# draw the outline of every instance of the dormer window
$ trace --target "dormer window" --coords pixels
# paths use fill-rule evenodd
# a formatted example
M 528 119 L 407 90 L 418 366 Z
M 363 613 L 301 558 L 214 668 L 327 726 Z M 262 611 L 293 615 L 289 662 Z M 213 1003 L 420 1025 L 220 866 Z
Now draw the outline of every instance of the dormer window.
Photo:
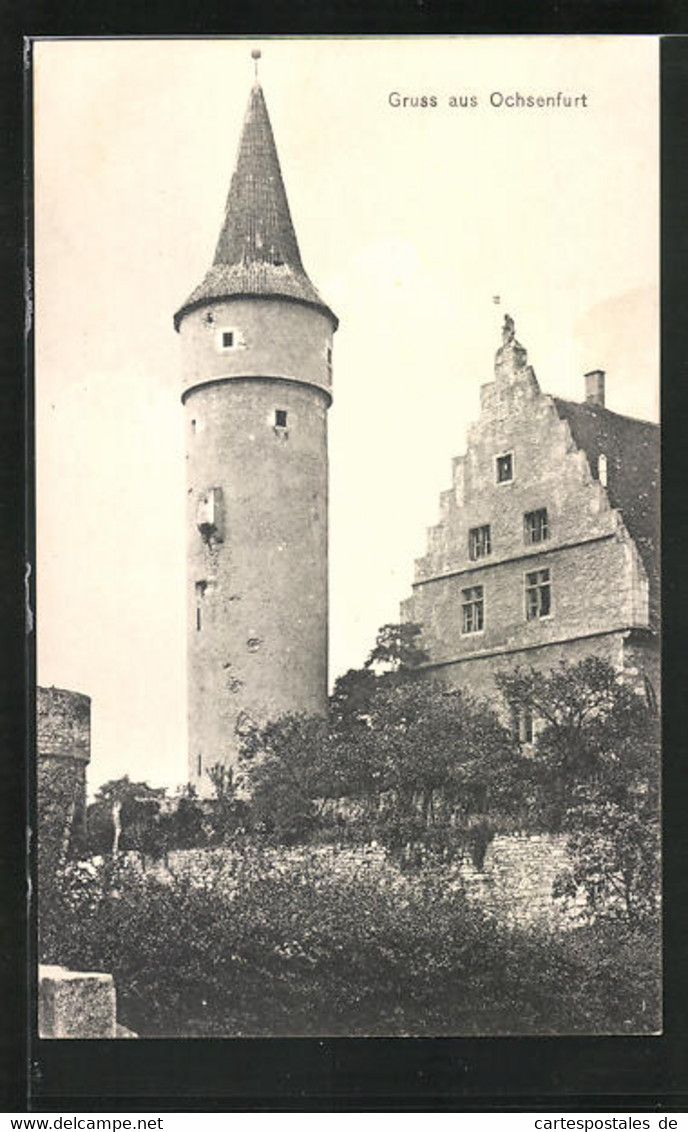
M 496 457 L 496 483 L 500 484 L 513 481 L 513 453 L 506 453 Z

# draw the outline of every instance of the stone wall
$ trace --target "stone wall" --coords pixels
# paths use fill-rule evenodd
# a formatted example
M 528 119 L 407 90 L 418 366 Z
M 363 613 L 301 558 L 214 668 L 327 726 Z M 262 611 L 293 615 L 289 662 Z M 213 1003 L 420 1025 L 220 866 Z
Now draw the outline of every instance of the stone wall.
M 552 898 L 553 884 L 560 875 L 567 872 L 569 863 L 565 837 L 545 834 L 497 836 L 489 847 L 481 870 L 465 863 L 460 871 L 469 899 L 476 902 L 490 915 L 512 924 L 526 926 L 539 924 L 554 927 L 572 926 L 584 905 L 584 897 L 573 904 Z
M 550 835 L 513 835 L 497 836 L 488 849 L 482 868 L 478 869 L 467 861 L 456 870 L 447 870 L 448 884 L 457 884 L 471 901 L 479 905 L 489 916 L 506 923 L 525 927 L 537 925 L 555 928 L 568 928 L 576 923 L 582 903 L 555 901 L 551 888 L 559 875 L 566 872 L 569 863 L 565 837 Z M 207 882 L 217 869 L 237 856 L 233 849 L 197 849 L 171 851 L 165 865 L 160 862 L 150 863 L 145 867 L 164 880 L 173 875 L 201 884 Z M 294 860 L 315 854 L 326 859 L 331 871 L 354 874 L 363 867 L 387 868 L 384 850 L 367 847 L 340 849 L 328 847 L 297 849 L 268 849 L 263 857 L 267 865 L 272 859 L 276 865 L 288 858 Z M 140 861 L 131 855 L 132 866 L 141 868 Z
M 89 696 L 63 689 L 38 687 L 36 703 L 38 835 L 39 869 L 54 865 L 68 853 L 71 845 L 85 834 L 86 791 L 86 770 L 90 757 L 90 720 L 91 702 Z

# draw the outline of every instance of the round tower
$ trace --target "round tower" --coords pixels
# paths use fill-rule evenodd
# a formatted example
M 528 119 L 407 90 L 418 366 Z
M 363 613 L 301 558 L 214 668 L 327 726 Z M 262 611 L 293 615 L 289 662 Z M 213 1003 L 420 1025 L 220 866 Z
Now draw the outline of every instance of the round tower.
M 250 727 L 292 712 L 319 713 L 326 711 L 328 626 L 328 493 L 327 410 L 331 402 L 333 334 L 338 321 L 316 291 L 303 269 L 262 89 L 257 80 L 251 92 L 214 261 L 204 279 L 174 317 L 181 338 L 187 469 L 188 660 L 189 780 L 203 794 L 212 789 L 208 773 L 217 764 L 228 768 L 237 760 L 242 736 Z
M 43 873 L 45 867 L 54 868 L 66 854 L 71 845 L 83 838 L 86 831 L 86 771 L 90 759 L 91 735 L 91 701 L 89 696 L 65 689 L 37 687 L 36 705 L 37 795 L 39 818 L 38 840 L 39 864 Z

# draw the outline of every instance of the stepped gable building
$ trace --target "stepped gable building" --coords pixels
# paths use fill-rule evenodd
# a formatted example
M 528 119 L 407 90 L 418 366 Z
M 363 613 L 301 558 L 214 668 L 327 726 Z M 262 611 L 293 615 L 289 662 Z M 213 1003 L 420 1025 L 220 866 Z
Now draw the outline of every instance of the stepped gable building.
M 516 340 L 513 320 L 506 316 L 493 381 L 481 387 L 481 418 L 469 428 L 467 452 L 453 461 L 453 487 L 441 494 L 439 523 L 429 529 L 427 554 L 417 561 L 412 595 L 402 606 L 402 619 L 422 625 L 422 644 L 430 658 L 425 670 L 443 683 L 489 697 L 494 695 L 493 673 L 519 665 L 547 670 L 562 661 L 576 662 L 592 654 L 610 661 L 654 707 L 659 689 L 659 426 L 620 415 L 605 408 L 605 374 L 598 370 L 585 375 L 585 403 L 574 403 L 542 393 L 523 346 Z
M 257 77 L 250 96 L 214 260 L 204 279 L 174 316 L 181 341 L 187 472 L 189 779 L 203 794 L 210 790 L 209 772 L 215 765 L 232 766 L 238 755 L 242 735 L 250 726 L 289 712 L 325 713 L 327 704 L 328 590 L 328 490 L 327 411 L 332 399 L 332 343 L 338 320 L 314 288 L 303 267 L 263 93 Z

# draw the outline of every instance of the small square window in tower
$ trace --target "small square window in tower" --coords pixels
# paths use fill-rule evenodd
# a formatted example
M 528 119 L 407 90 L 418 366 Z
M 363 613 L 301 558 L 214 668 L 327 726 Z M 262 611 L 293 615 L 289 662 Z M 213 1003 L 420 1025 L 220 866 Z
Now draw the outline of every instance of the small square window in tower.
M 475 586 L 462 590 L 462 633 L 467 634 L 482 631 L 484 622 L 484 599 L 482 586 Z
M 487 556 L 491 553 L 491 542 L 490 525 L 486 524 L 469 530 L 469 556 L 472 561 Z
M 222 347 L 225 349 L 233 347 L 234 343 L 234 333 L 231 331 L 222 331 Z
M 275 427 L 280 428 L 287 428 L 287 411 L 282 409 L 275 409 Z
M 526 573 L 525 578 L 526 619 L 530 621 L 549 616 L 551 611 L 550 570 L 546 568 Z
M 512 453 L 507 453 L 500 456 L 496 457 L 496 481 L 498 484 L 513 481 L 513 457 Z
M 546 507 L 535 511 L 524 513 L 524 541 L 527 546 L 547 540 L 549 536 L 548 521 L 548 515 Z

